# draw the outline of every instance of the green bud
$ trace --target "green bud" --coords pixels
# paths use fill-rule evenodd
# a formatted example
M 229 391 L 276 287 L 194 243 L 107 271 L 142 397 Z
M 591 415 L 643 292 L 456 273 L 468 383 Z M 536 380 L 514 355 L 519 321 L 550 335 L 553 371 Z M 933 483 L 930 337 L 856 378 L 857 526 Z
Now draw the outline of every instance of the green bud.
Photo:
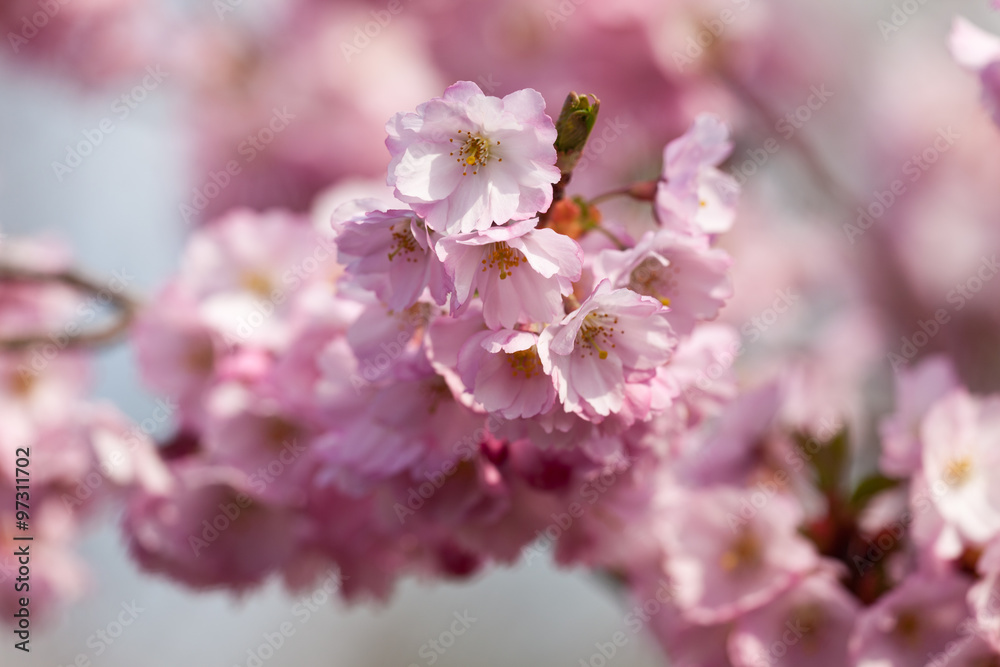
M 568 182 L 573 169 L 582 154 L 589 136 L 596 122 L 600 104 L 599 100 L 593 95 L 581 96 L 572 91 L 567 97 L 556 124 L 557 134 L 555 145 L 558 155 L 557 164 L 563 175 L 563 181 Z

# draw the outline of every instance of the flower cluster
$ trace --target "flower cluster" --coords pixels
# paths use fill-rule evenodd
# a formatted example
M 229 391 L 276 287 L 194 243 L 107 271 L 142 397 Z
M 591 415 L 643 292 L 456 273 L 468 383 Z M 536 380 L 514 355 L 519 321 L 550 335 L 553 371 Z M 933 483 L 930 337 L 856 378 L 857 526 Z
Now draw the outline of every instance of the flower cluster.
M 243 589 L 279 572 L 294 587 L 337 565 L 346 597 L 387 595 L 396 576 L 408 573 L 466 577 L 492 562 L 506 563 L 553 546 L 560 561 L 622 569 L 628 561 L 656 562 L 657 540 L 640 528 L 657 514 L 652 500 L 674 443 L 720 409 L 735 393 L 731 374 L 704 370 L 736 337 L 729 328 L 711 323 L 731 294 L 728 254 L 713 246 L 713 235 L 732 222 L 736 188 L 716 168 L 730 148 L 725 127 L 714 116 L 700 116 L 690 132 L 666 147 L 664 179 L 644 187 L 653 206 L 632 225 L 603 223 L 596 205 L 560 194 L 570 174 L 557 168 L 560 131 L 537 92 L 525 89 L 500 98 L 485 95 L 474 83 L 459 82 L 412 113 L 399 113 L 387 123 L 391 196 L 344 203 L 325 225 L 289 213 L 235 211 L 192 235 L 179 274 L 144 314 L 133 336 L 148 384 L 178 401 L 181 429 L 163 452 L 173 481 L 168 490 L 141 494 L 130 503 L 125 522 L 133 552 L 144 566 L 197 586 Z
M 0 338 L 7 342 L 26 341 L 0 349 L 0 524 L 0 610 L 11 620 L 25 591 L 16 553 L 24 543 L 13 538 L 30 536 L 32 568 L 30 582 L 32 618 L 51 615 L 58 603 L 79 597 L 86 585 L 86 568 L 72 549 L 83 521 L 95 515 L 108 499 L 121 500 L 140 488 L 154 491 L 167 480 L 147 429 L 129 422 L 113 405 L 85 399 L 90 383 L 90 354 L 72 347 L 72 338 L 97 320 L 102 301 L 100 295 L 81 295 L 78 290 L 53 278 L 69 270 L 70 254 L 49 240 L 5 241 L 0 251 L 0 266 L 6 276 L 18 276 L 0 284 Z M 27 520 L 21 525 L 18 509 L 26 511 Z M 18 469 L 18 460 L 29 464 Z M 162 422 L 171 416 L 164 411 Z
M 791 385 L 777 381 L 741 396 L 673 462 L 671 479 L 661 484 L 662 509 L 657 531 L 662 543 L 662 565 L 633 571 L 633 591 L 650 622 L 668 653 L 681 664 L 750 667 L 761 665 L 993 665 L 1000 654 L 1000 560 L 1000 502 L 996 493 L 1000 434 L 1000 398 L 971 396 L 945 357 L 931 357 L 898 377 L 896 411 L 881 421 L 882 454 L 878 472 L 861 479 L 851 475 L 851 444 L 840 424 L 830 424 L 814 433 L 796 432 L 782 412 Z

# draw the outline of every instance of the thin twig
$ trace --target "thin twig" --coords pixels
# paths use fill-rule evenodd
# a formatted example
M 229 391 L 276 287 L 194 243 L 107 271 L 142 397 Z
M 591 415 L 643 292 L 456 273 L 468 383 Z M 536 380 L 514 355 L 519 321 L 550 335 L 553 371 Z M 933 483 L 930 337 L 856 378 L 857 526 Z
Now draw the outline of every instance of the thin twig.
M 617 197 L 624 196 L 629 196 L 631 193 L 631 187 L 627 187 L 609 191 L 596 196 L 589 200 L 587 204 L 592 206 Z
M 72 270 L 53 273 L 38 272 L 12 265 L 0 263 L 0 283 L 59 283 L 94 296 L 106 295 L 110 304 L 117 310 L 118 316 L 115 321 L 105 327 L 91 331 L 84 331 L 72 334 L 67 333 L 60 344 L 61 347 L 101 346 L 115 342 L 131 325 L 139 308 L 139 303 L 122 291 L 116 292 L 103 287 L 95 281 Z M 50 334 L 41 332 L 12 338 L 0 338 L 0 348 L 13 349 L 20 349 L 53 341 Z

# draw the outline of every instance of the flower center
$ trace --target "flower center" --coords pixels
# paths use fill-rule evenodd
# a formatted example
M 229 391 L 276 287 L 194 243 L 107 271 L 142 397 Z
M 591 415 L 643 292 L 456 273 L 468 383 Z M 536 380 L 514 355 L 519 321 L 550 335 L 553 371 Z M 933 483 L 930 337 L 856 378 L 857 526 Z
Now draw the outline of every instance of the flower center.
M 815 604 L 811 604 L 797 609 L 793 621 L 801 630 L 803 634 L 803 643 L 808 653 L 815 653 L 823 647 L 821 640 L 821 631 L 825 623 L 825 615 L 821 606 Z
M 403 256 L 407 262 L 416 262 L 417 258 L 408 256 L 419 249 L 419 245 L 413 235 L 408 222 L 394 224 L 390 229 L 392 236 L 392 249 L 388 254 L 388 258 L 391 262 L 399 255 Z
M 267 444 L 276 449 L 282 448 L 288 444 L 295 442 L 299 434 L 299 430 L 297 426 L 290 422 L 280 417 L 272 417 L 268 419 L 264 428 Z
M 479 133 L 473 134 L 468 131 L 458 131 L 459 139 L 462 143 L 455 161 L 464 164 L 463 175 L 467 175 L 469 166 L 473 168 L 473 175 L 478 174 L 478 168 L 486 165 L 491 156 L 492 149 L 494 145 L 490 139 Z M 448 154 L 454 157 L 456 152 L 452 151 Z M 502 163 L 502 158 L 497 157 L 497 161 Z M 495 145 L 500 145 L 500 141 L 496 141 Z M 450 142 L 454 143 L 455 139 L 451 138 Z
M 525 379 L 529 379 L 538 374 L 540 365 L 540 360 L 538 356 L 536 347 L 533 346 L 528 349 L 507 354 L 507 360 L 512 370 L 512 377 L 517 377 L 519 373 L 523 373 Z
M 431 380 L 425 383 L 425 395 L 428 399 L 427 408 L 428 415 L 434 415 L 440 407 L 453 399 L 453 395 L 444 380 L 438 376 Z
M 970 457 L 966 456 L 962 456 L 951 460 L 945 468 L 944 475 L 944 480 L 949 486 L 956 487 L 961 487 L 968 481 L 971 476 L 972 470 L 972 462 Z
M 206 375 L 213 370 L 215 363 L 215 352 L 211 341 L 207 336 L 194 341 L 188 349 L 184 358 L 185 367 L 189 370 L 202 375 Z
M 608 358 L 608 352 L 605 348 L 616 348 L 613 336 L 615 332 L 614 325 L 618 323 L 618 318 L 599 312 L 594 312 L 587 315 L 577 334 L 577 343 L 581 351 L 580 357 L 593 356 L 595 350 L 601 360 Z
M 917 641 L 920 635 L 921 626 L 919 618 L 916 612 L 912 611 L 904 611 L 897 617 L 894 632 L 905 641 L 909 643 L 913 643 Z
M 14 395 L 21 398 L 26 398 L 31 394 L 37 382 L 37 376 L 25 370 L 20 370 L 10 376 L 9 386 Z
M 672 275 L 672 271 L 667 271 L 668 266 L 653 257 L 647 257 L 630 273 L 628 288 L 637 293 L 655 298 L 665 306 L 669 307 L 672 300 L 661 292 L 665 287 L 669 291 L 678 285 Z
M 761 543 L 751 531 L 743 531 L 726 552 L 720 557 L 720 564 L 724 571 L 732 572 L 738 569 L 749 568 L 759 564 L 761 560 Z
M 499 270 L 499 277 L 502 281 L 512 273 L 512 268 L 519 266 L 522 261 L 526 259 L 521 251 L 510 247 L 506 242 L 497 242 L 490 245 L 484 258 L 482 261 L 483 267 L 482 271 L 495 268 Z
M 271 280 L 265 274 L 255 271 L 248 271 L 241 276 L 241 286 L 245 289 L 253 293 L 262 298 L 266 298 L 271 295 L 272 285 Z

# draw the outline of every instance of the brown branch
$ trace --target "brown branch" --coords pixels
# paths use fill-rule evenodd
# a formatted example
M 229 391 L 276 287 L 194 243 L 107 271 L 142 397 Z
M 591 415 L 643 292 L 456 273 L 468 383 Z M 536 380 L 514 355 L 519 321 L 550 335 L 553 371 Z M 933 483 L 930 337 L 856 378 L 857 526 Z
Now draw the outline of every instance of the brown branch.
M 106 295 L 109 302 L 117 311 L 118 316 L 114 322 L 102 328 L 65 335 L 65 347 L 80 347 L 99 346 L 116 342 L 119 337 L 126 332 L 132 323 L 139 309 L 139 303 L 122 291 L 117 292 L 103 287 L 95 281 L 73 270 L 52 273 L 40 272 L 0 262 L 0 283 L 59 283 L 95 297 Z M 41 332 L 10 338 L 0 338 L 0 348 L 17 350 L 52 341 L 52 333 Z

